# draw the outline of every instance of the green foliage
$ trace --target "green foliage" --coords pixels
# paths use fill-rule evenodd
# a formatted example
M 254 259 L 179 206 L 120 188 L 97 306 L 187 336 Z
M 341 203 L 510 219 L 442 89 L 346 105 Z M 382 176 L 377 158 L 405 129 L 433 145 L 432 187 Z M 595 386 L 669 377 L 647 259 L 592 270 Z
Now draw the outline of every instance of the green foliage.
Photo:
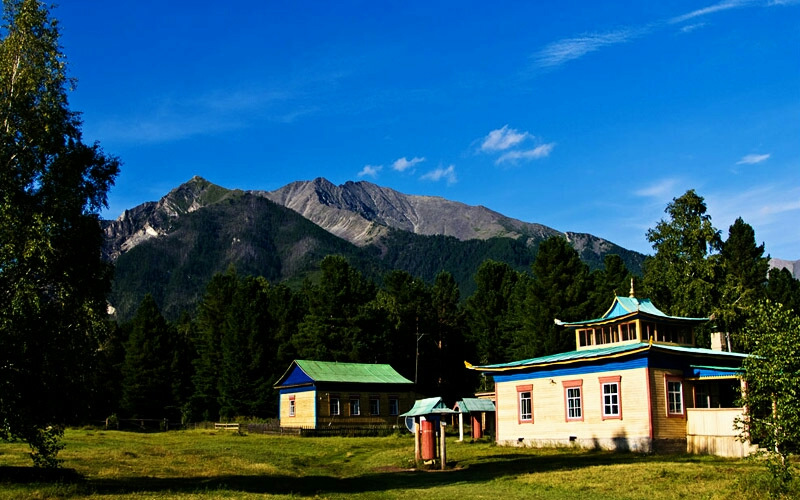
M 739 424 L 743 436 L 758 444 L 762 452 L 767 455 L 767 465 L 773 477 L 782 488 L 791 481 L 793 467 L 789 458 L 800 451 L 800 317 L 778 304 L 766 301 L 757 305 L 745 328 L 744 342 L 752 354 L 743 363 L 747 385 L 740 402 L 748 409 L 745 419 Z
M 546 240 L 541 244 L 532 268 L 533 277 L 524 304 L 520 320 L 523 326 L 522 331 L 515 343 L 514 359 L 523 359 L 574 350 L 574 337 L 555 324 L 554 319 L 586 319 L 591 310 L 589 301 L 590 281 L 588 266 L 581 261 L 577 253 L 563 237 L 553 237 Z
M 716 304 L 715 285 L 718 271 L 715 261 L 708 256 L 718 252 L 722 244 L 719 231 L 713 227 L 703 198 L 697 195 L 694 190 L 689 190 L 685 194 L 669 203 L 665 211 L 669 216 L 668 220 L 663 219 L 647 232 L 647 237 L 657 254 L 644 262 L 644 284 L 653 302 L 670 314 L 678 316 L 695 317 L 706 317 Z
M 773 302 L 782 304 L 786 309 L 794 311 L 796 314 L 800 309 L 800 280 L 795 279 L 787 269 L 783 268 L 780 269 L 774 268 L 770 270 L 766 291 L 767 297 Z
M 130 325 L 130 335 L 125 347 L 125 359 L 122 369 L 123 380 L 121 405 L 128 416 L 136 418 L 163 418 L 167 415 L 168 407 L 178 407 L 178 402 L 173 392 L 172 380 L 180 374 L 173 371 L 176 348 L 175 340 L 178 336 L 161 314 L 152 296 L 146 295 Z
M 105 156 L 97 144 L 87 145 L 82 142 L 79 115 L 68 108 L 67 92 L 73 83 L 65 74 L 66 61 L 58 42 L 58 26 L 46 7 L 37 0 L 6 0 L 3 5 L 3 24 L 0 46 L 0 240 L 0 366 L 0 436 L 4 439 L 22 438 L 33 447 L 36 465 L 53 465 L 59 432 L 50 431 L 66 420 L 86 415 L 86 381 L 93 369 L 94 355 L 106 326 L 104 321 L 110 268 L 99 260 L 101 239 L 97 211 L 106 204 L 106 194 L 119 170 L 118 160 Z
M 516 327 L 508 322 L 513 305 L 512 298 L 521 275 L 507 264 L 495 261 L 487 260 L 479 268 L 475 276 L 476 290 L 467 300 L 465 306 L 466 319 L 469 330 L 469 339 L 475 352 L 475 358 L 479 364 L 491 364 L 509 361 L 510 354 L 507 350 L 511 344 Z
M 719 286 L 719 303 L 713 312 L 719 329 L 730 334 L 733 343 L 734 350 L 740 351 L 745 348 L 740 338 L 748 317 L 754 306 L 766 296 L 766 285 L 769 266 L 769 257 L 764 257 L 764 245 L 757 246 L 753 229 L 739 217 L 730 227 L 728 239 L 722 244 L 720 258 L 722 275 Z

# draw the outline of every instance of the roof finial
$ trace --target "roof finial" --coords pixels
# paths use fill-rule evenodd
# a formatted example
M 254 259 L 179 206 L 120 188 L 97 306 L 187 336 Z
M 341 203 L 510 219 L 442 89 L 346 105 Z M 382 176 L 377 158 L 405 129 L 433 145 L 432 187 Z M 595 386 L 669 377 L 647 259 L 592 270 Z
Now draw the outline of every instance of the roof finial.
M 631 278 L 631 285 L 629 295 L 630 298 L 634 298 L 635 297 L 634 290 L 634 278 Z

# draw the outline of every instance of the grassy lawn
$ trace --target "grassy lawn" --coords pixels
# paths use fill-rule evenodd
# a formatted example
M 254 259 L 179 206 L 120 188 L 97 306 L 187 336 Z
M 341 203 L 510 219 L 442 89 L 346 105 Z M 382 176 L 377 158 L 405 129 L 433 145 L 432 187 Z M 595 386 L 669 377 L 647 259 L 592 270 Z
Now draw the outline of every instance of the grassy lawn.
M 35 498 L 288 498 L 309 497 L 313 498 L 482 499 L 660 499 L 689 498 L 693 499 L 770 498 L 765 489 L 767 477 L 764 467 L 756 462 L 703 456 L 645 455 L 564 449 L 530 449 L 494 446 L 490 443 L 458 443 L 455 438 L 448 438 L 448 471 L 414 469 L 412 436 L 408 435 L 373 438 L 306 438 L 252 434 L 243 436 L 231 431 L 175 431 L 166 433 L 140 434 L 115 431 L 67 430 L 65 437 L 66 448 L 59 455 L 64 461 L 62 470 L 53 475 L 32 469 L 25 443 L 0 443 L 0 499 Z M 793 494 L 800 493 L 796 480 Z

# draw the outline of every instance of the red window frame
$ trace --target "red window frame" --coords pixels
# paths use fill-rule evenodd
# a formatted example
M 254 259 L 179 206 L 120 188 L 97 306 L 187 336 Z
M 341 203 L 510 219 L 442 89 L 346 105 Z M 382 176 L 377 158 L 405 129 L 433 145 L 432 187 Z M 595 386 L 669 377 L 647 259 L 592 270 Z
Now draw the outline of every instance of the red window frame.
M 683 377 L 667 374 L 665 374 L 664 378 L 665 400 L 666 414 L 668 418 L 684 418 L 686 413 L 684 382 Z M 670 392 L 669 387 L 670 383 L 680 383 L 680 406 L 681 404 L 680 412 L 671 412 L 670 405 Z
M 606 377 L 599 377 L 601 400 L 601 414 L 602 420 L 622 419 L 622 399 L 621 395 L 622 391 L 621 384 L 621 376 L 608 376 Z M 604 387 L 607 384 L 617 384 L 617 402 L 618 414 L 614 415 L 608 415 L 605 411 L 606 407 Z
M 565 421 L 571 422 L 574 421 L 584 421 L 584 415 L 583 392 L 582 387 L 583 379 L 576 380 L 562 381 L 562 384 L 564 392 L 564 399 Z M 575 389 L 576 387 L 579 391 L 579 396 L 578 396 L 580 416 L 576 417 L 569 417 L 569 402 L 570 398 L 568 395 L 569 389 Z
M 534 413 L 533 410 L 533 399 L 532 384 L 527 385 L 521 385 L 516 387 L 517 395 L 517 409 L 518 423 L 521 424 L 533 423 L 534 419 L 533 418 Z M 530 408 L 530 418 L 524 419 L 522 417 L 522 393 L 528 393 L 529 395 L 528 399 Z

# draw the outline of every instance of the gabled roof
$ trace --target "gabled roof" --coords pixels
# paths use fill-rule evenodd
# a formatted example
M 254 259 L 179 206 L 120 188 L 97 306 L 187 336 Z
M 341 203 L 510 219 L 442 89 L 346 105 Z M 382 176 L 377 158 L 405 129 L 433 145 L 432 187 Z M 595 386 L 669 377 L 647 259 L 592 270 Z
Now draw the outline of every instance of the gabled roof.
M 295 360 L 274 386 L 278 387 L 305 383 L 332 382 L 370 384 L 414 384 L 401 375 L 388 364 L 372 364 L 331 362 L 304 360 Z
M 555 365 L 563 365 L 581 362 L 605 360 L 650 351 L 660 351 L 670 353 L 674 353 L 691 356 L 713 357 L 725 359 L 735 359 L 740 360 L 749 356 L 747 354 L 719 351 L 709 349 L 659 344 L 637 343 L 627 343 L 625 344 L 617 344 L 602 348 L 573 351 L 506 363 L 480 366 L 473 366 L 465 362 L 468 369 L 489 373 L 496 372 L 506 372 L 524 369 L 533 369 Z
M 484 412 L 492 412 L 496 411 L 493 401 L 487 399 L 475 398 L 464 398 L 457 402 L 453 410 L 459 411 L 461 413 Z
M 560 325 L 569 328 L 616 321 L 627 317 L 646 316 L 667 320 L 691 322 L 699 322 L 708 321 L 710 318 L 702 318 L 671 316 L 667 315 L 659 309 L 647 298 L 641 299 L 634 297 L 627 297 L 615 296 L 614 300 L 608 310 L 599 318 L 589 320 L 574 322 L 564 322 L 556 321 Z
M 422 416 L 434 414 L 454 414 L 456 412 L 448 408 L 441 397 L 434 397 L 415 401 L 413 407 L 406 413 L 399 415 L 401 417 L 418 416 Z

